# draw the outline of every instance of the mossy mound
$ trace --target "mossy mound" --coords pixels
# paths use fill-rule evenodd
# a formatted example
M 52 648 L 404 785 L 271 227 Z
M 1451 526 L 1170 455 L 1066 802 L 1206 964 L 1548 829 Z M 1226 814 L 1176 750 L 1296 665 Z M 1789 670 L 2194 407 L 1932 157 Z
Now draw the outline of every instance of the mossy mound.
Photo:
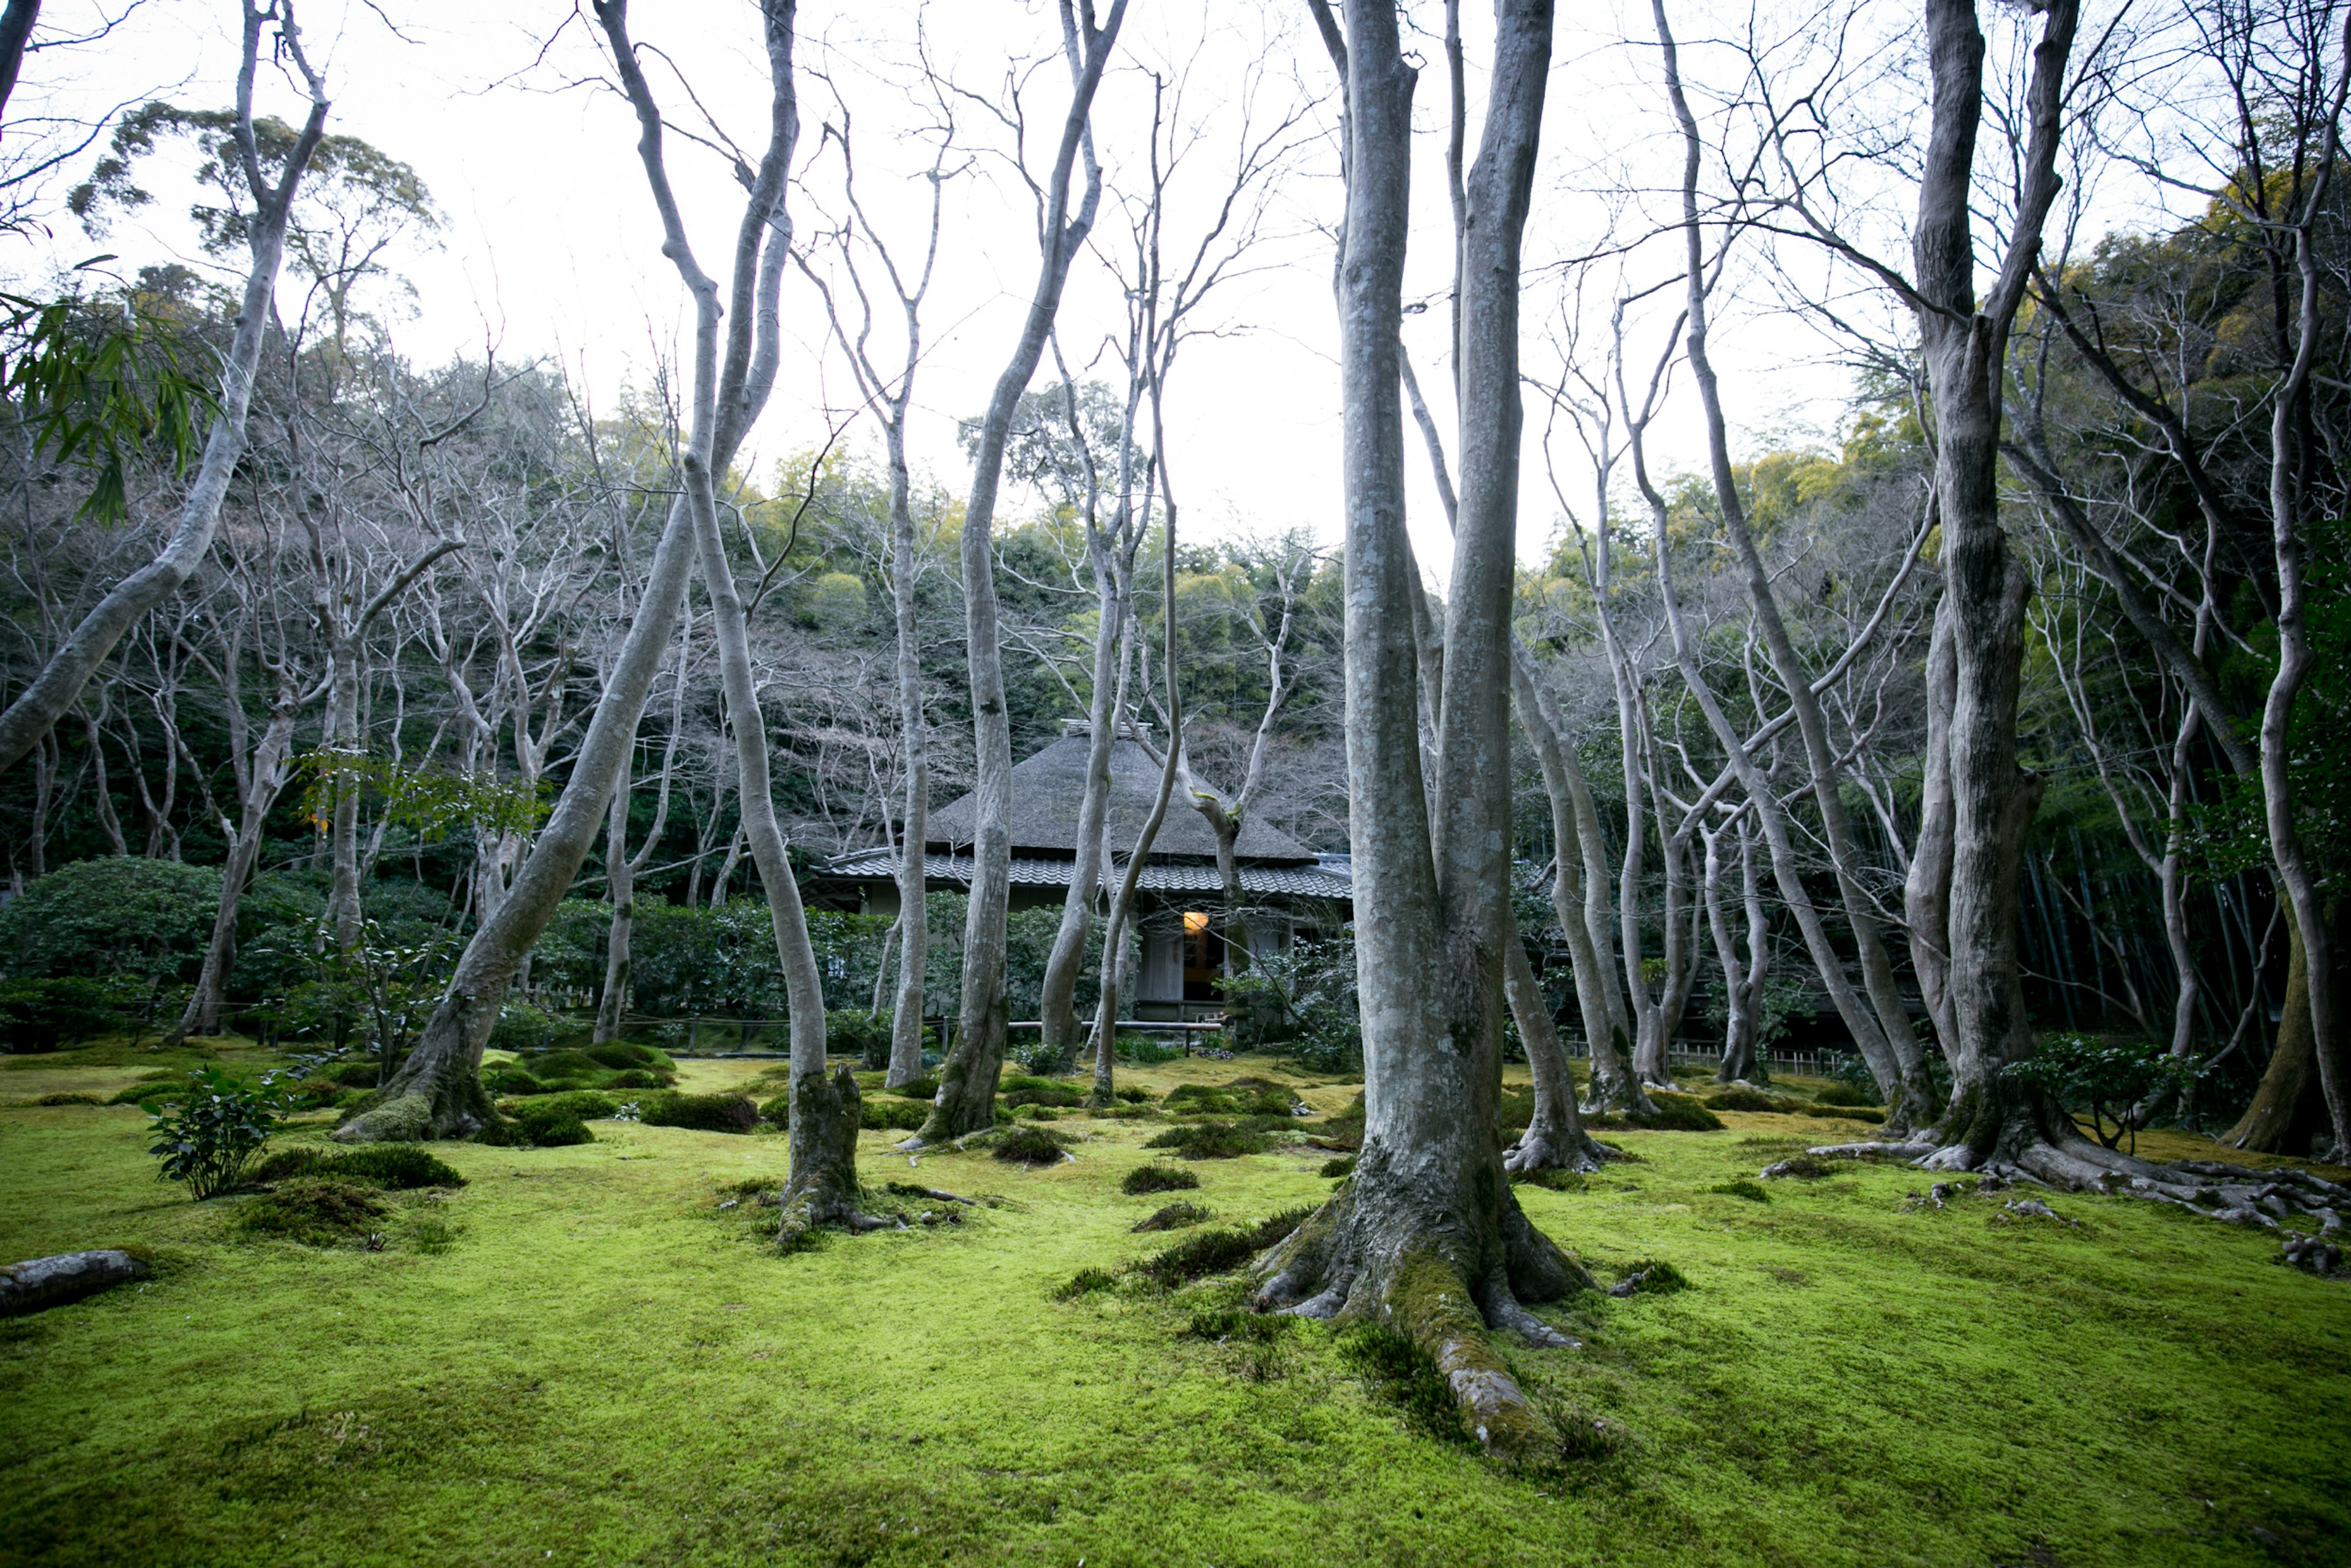
M 1076 1108 L 1083 1105 L 1085 1093 L 1075 1085 L 1053 1079 L 1027 1075 L 1009 1075 L 1000 1081 L 998 1103 L 1008 1109 L 1032 1105 L 1060 1108 Z
M 1133 1271 L 1153 1284 L 1167 1290 L 1211 1275 L 1232 1271 L 1263 1250 L 1285 1239 L 1314 1211 L 1309 1207 L 1284 1210 L 1249 1227 L 1204 1231 L 1136 1263 Z
M 938 1088 L 938 1081 L 934 1076 L 924 1076 L 885 1092 L 909 1100 L 918 1100 L 927 1103 L 935 1100 Z
M 1705 1097 L 1702 1103 L 1711 1110 L 1749 1113 L 1786 1113 L 1795 1109 L 1798 1103 L 1783 1097 L 1771 1096 L 1751 1087 L 1735 1085 Z
M 668 1088 L 675 1083 L 675 1064 L 665 1053 L 654 1048 L 632 1042 L 617 1041 L 585 1047 L 569 1047 L 534 1052 L 484 1071 L 483 1082 L 494 1093 L 511 1096 L 533 1096 L 593 1090 L 645 1090 Z
M 270 1185 L 296 1179 L 311 1178 L 368 1184 L 392 1190 L 463 1187 L 467 1180 L 447 1164 L 417 1144 L 385 1143 L 332 1151 L 312 1146 L 291 1147 L 270 1155 L 252 1169 L 247 1179 L 253 1185 Z
M 1262 1132 L 1234 1124 L 1210 1121 L 1188 1124 L 1171 1128 L 1145 1141 L 1144 1148 L 1172 1150 L 1186 1159 L 1212 1159 L 1233 1158 L 1264 1152 L 1270 1147 L 1270 1138 Z
M 87 1093 L 67 1092 L 47 1094 L 36 1098 L 31 1103 L 40 1107 L 80 1106 L 84 1105 L 95 1107 L 105 1103 L 99 1097 Z
M 1160 1192 L 1196 1189 L 1200 1186 L 1196 1173 L 1179 1167 L 1155 1164 L 1139 1166 L 1129 1172 L 1121 1183 L 1121 1190 L 1131 1197 Z
M 1023 1124 L 996 1138 L 991 1153 L 999 1161 L 1027 1165 L 1050 1164 L 1061 1160 L 1064 1152 L 1061 1137 L 1042 1127 Z
M 1298 1103 L 1292 1091 L 1264 1080 L 1245 1078 L 1223 1086 L 1186 1084 L 1170 1091 L 1161 1104 L 1170 1114 L 1290 1118 Z
M 618 1112 L 622 1103 L 619 1097 L 599 1091 L 573 1091 L 527 1099 L 501 1108 L 511 1115 L 547 1119 L 572 1118 L 585 1121 L 612 1118 Z
M 1710 1193 L 1733 1197 L 1752 1202 L 1768 1204 L 1771 1201 L 1770 1193 L 1754 1179 L 1740 1178 L 1706 1188 Z
M 619 1107 L 609 1096 L 585 1092 L 513 1103 L 499 1108 L 510 1118 L 476 1134 L 476 1142 L 508 1147 L 553 1147 L 574 1146 L 596 1141 L 586 1122 L 587 1115 L 610 1117 Z
M 867 1130 L 915 1131 L 926 1121 L 930 1107 L 926 1102 L 894 1098 L 862 1097 L 860 1105 L 861 1127 Z
M 1550 1167 L 1510 1172 L 1510 1178 L 1513 1185 L 1527 1185 L 1559 1192 L 1582 1192 L 1589 1186 L 1588 1176 L 1583 1173 Z
M 1134 1233 L 1153 1233 L 1190 1228 L 1204 1223 L 1212 1217 L 1210 1210 L 1204 1206 L 1187 1201 L 1179 1201 L 1164 1207 L 1131 1228 Z
M 1840 1082 L 1831 1082 L 1814 1093 L 1813 1100 L 1816 1105 L 1878 1108 L 1878 1103 L 1856 1086 Z
M 753 1133 L 759 1122 L 758 1108 L 748 1096 L 738 1093 L 696 1094 L 664 1092 L 647 1096 L 640 1103 L 639 1120 L 647 1125 L 666 1126 L 716 1133 L 740 1134 Z
M 1881 1110 L 1867 1107 L 1819 1104 L 1796 1106 L 1797 1113 L 1816 1118 L 1852 1120 L 1872 1124 L 1882 1124 L 1885 1120 L 1885 1113 Z
M 1611 1128 L 1635 1128 L 1656 1131 L 1701 1132 L 1723 1130 L 1725 1124 L 1707 1106 L 1693 1096 L 1653 1090 L 1648 1096 L 1656 1108 L 1653 1114 L 1590 1118 L 1590 1125 Z
M 329 1247 L 371 1233 L 389 1210 L 379 1188 L 355 1182 L 325 1177 L 302 1177 L 282 1183 L 275 1191 L 246 1199 L 234 1221 L 235 1228 L 247 1234 L 283 1238 L 313 1246 Z

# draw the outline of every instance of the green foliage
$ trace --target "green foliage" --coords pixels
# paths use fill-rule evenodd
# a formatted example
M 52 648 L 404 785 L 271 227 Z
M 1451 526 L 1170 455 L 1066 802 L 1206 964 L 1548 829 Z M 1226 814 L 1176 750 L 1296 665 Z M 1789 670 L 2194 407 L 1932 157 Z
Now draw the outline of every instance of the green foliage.
M 903 1099 L 867 1096 L 861 1099 L 861 1126 L 868 1130 L 915 1131 L 925 1124 L 931 1107 L 925 1103 Z
M 1754 1180 L 1748 1178 L 1739 1178 L 1726 1183 L 1717 1185 L 1707 1189 L 1713 1193 L 1734 1197 L 1758 1203 L 1768 1203 L 1771 1201 L 1769 1192 Z
M 1210 1210 L 1199 1204 L 1180 1200 L 1164 1207 L 1131 1228 L 1135 1233 L 1155 1233 L 1190 1228 L 1205 1222 L 1212 1217 Z
M 112 525 L 127 512 L 126 458 L 143 454 L 162 456 L 175 476 L 194 463 L 202 448 L 201 423 L 219 411 L 215 393 L 200 369 L 201 354 L 177 322 L 145 308 L 140 292 L 127 290 L 116 299 L 90 298 L 71 292 L 47 302 L 0 292 L 0 398 L 20 412 L 28 426 L 34 455 L 78 465 L 92 476 L 91 488 L 75 516 Z
M 1814 1103 L 1821 1105 L 1845 1107 L 1876 1107 L 1878 1103 L 1874 1081 L 1865 1089 L 1841 1078 L 1829 1082 L 1813 1095 Z
M 1073 1108 L 1082 1106 L 1086 1095 L 1073 1084 L 1051 1079 L 1027 1075 L 1008 1075 L 999 1081 L 999 1103 L 1009 1109 L 1033 1105 Z
M 235 1186 L 243 1177 L 246 1165 L 283 1123 L 283 1097 L 271 1087 L 243 1082 L 212 1067 L 192 1071 L 186 1086 L 170 1096 L 159 1091 L 149 1109 L 152 1139 L 149 1150 L 161 1163 L 157 1178 L 185 1183 L 193 1197 L 201 1201 Z
M 36 1098 L 33 1103 L 36 1106 L 47 1107 L 57 1107 L 77 1105 L 99 1106 L 104 1103 L 96 1095 L 79 1092 L 67 1092 L 46 1094 Z
M 1271 1146 L 1270 1137 L 1230 1123 L 1207 1121 L 1173 1127 L 1145 1141 L 1145 1148 L 1173 1150 L 1186 1159 L 1225 1159 L 1262 1153 Z
M 1789 1109 L 1791 1103 L 1750 1088 L 1734 1087 L 1704 1096 L 1703 1103 L 1709 1109 L 1751 1113 L 1769 1113 Z
M 640 1120 L 649 1125 L 673 1126 L 713 1133 L 748 1134 L 758 1126 L 758 1109 L 748 1097 L 741 1094 L 684 1094 L 672 1092 L 651 1094 L 640 1101 Z
M 1509 1176 L 1513 1185 L 1529 1185 L 1557 1192 L 1571 1193 L 1585 1191 L 1589 1186 L 1589 1177 L 1583 1173 L 1551 1167 L 1511 1172 Z
M 0 908 L 0 961 L 14 977 L 95 978 L 121 972 L 175 979 L 194 978 L 220 904 L 220 871 L 162 860 L 117 856 L 73 862 L 29 883 L 23 894 Z
M 1325 1161 L 1318 1170 L 1318 1175 L 1326 1178 L 1342 1179 L 1353 1175 L 1360 1156 L 1354 1155 L 1343 1155 Z
M 1224 981 L 1226 995 L 1236 999 L 1249 1039 L 1236 1032 L 1236 1045 L 1287 1042 L 1289 1058 L 1304 1072 L 1339 1075 L 1362 1070 L 1360 1012 L 1355 992 L 1356 958 L 1351 926 L 1335 938 L 1294 943 L 1287 951 L 1261 956 L 1249 969 Z
M 320 822 L 329 819 L 339 800 L 353 793 L 366 799 L 377 815 L 416 834 L 421 842 L 432 843 L 462 828 L 485 835 L 535 832 L 550 810 L 547 783 L 529 784 L 487 773 L 472 774 L 432 766 L 413 766 L 358 751 L 321 748 L 293 758 L 297 775 L 302 781 L 301 805 L 305 816 Z
M 248 1172 L 247 1181 L 258 1185 L 310 1177 L 368 1183 L 388 1189 L 400 1190 L 465 1186 L 466 1178 L 436 1156 L 416 1144 L 385 1143 L 339 1151 L 307 1145 L 286 1149 L 267 1156 Z
M 539 1050 L 552 1044 L 557 1031 L 557 1020 L 545 1011 L 526 1001 L 511 998 L 501 1004 L 497 1021 L 493 1027 L 486 1043 L 486 1049 L 519 1053 Z
M 929 1102 L 935 1099 L 938 1089 L 938 1082 L 935 1077 L 925 1076 L 910 1082 L 886 1092 L 904 1098 Z
M 1114 1036 L 1113 1053 L 1117 1060 L 1138 1065 L 1155 1065 L 1178 1059 L 1185 1054 L 1181 1049 L 1139 1034 L 1129 1033 Z
M 1161 1104 L 1171 1114 L 1287 1118 L 1298 1103 L 1291 1090 L 1262 1080 L 1243 1080 L 1221 1086 L 1182 1084 L 1169 1092 Z
M 1094 1266 L 1081 1270 L 1052 1291 L 1053 1300 L 1070 1301 L 1085 1295 L 1115 1289 L 1118 1277 L 1108 1270 Z
M 2003 1077 L 2047 1095 L 2068 1113 L 2088 1112 L 2094 1134 L 2108 1149 L 2117 1148 L 2127 1133 L 2135 1150 L 2137 1124 L 2126 1113 L 2133 1105 L 2155 1094 L 2185 1088 L 2200 1075 L 2195 1067 L 2170 1055 L 2163 1046 L 2151 1041 L 2112 1041 L 2071 1031 L 2042 1035 L 2032 1055 L 2004 1069 Z
M 1228 1272 L 1244 1264 L 1260 1249 L 1254 1229 L 1228 1228 L 1202 1231 L 1138 1262 L 1134 1269 L 1138 1275 L 1160 1288 L 1171 1289 L 1208 1275 Z
M 327 1176 L 303 1176 L 283 1182 L 273 1192 L 246 1198 L 235 1219 L 235 1228 L 248 1234 L 279 1237 L 316 1247 L 328 1247 L 360 1236 L 374 1236 L 373 1228 L 389 1211 L 380 1188 Z
M 611 1117 L 620 1107 L 607 1095 L 576 1092 L 524 1101 L 509 1112 L 509 1120 L 485 1129 L 477 1140 L 496 1146 L 525 1147 L 556 1147 L 580 1145 L 596 1141 L 586 1123 L 586 1116 Z
M 1168 1191 L 1197 1189 L 1200 1184 L 1196 1173 L 1187 1169 L 1158 1164 L 1136 1166 L 1122 1179 L 1120 1190 L 1132 1197 Z
M 72 1048 L 92 1036 L 119 1029 L 125 1020 L 111 1002 L 110 988 L 100 981 L 77 977 L 23 979 L 0 982 L 0 1050 L 21 1053 L 40 1052 Z
M 1184 1333 L 1186 1336 L 1222 1343 L 1236 1340 L 1265 1343 L 1280 1338 L 1295 1330 L 1300 1321 L 1294 1316 L 1232 1308 L 1192 1312 Z
M 1023 1124 L 996 1139 L 991 1151 L 993 1157 L 1002 1162 L 1029 1165 L 1057 1163 L 1063 1157 L 1062 1140 L 1041 1127 Z
M 1384 1323 L 1371 1322 L 1353 1324 L 1340 1334 L 1334 1345 L 1342 1364 L 1364 1381 L 1376 1398 L 1398 1410 L 1414 1431 L 1444 1443 L 1467 1447 L 1473 1442 L 1459 1416 L 1458 1400 L 1432 1356 L 1415 1339 Z
M 1625 1265 L 1617 1291 L 1624 1291 L 1627 1284 L 1633 1288 L 1625 1293 L 1667 1294 L 1677 1292 L 1691 1288 L 1688 1280 L 1670 1262 L 1644 1259 Z
M 893 1019 L 892 1013 L 859 1009 L 836 1009 L 826 1013 L 827 1048 L 831 1054 L 856 1054 L 865 1069 L 877 1071 L 887 1068 L 892 1044 Z

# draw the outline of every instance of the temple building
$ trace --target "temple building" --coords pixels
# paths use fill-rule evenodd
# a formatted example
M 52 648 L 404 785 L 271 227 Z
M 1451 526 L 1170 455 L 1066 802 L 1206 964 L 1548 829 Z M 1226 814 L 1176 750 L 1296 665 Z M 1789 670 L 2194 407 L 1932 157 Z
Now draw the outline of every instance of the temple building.
M 1172 798 L 1137 883 L 1140 957 L 1132 1016 L 1175 1020 L 1216 1013 L 1222 1006 L 1214 984 L 1225 968 L 1223 899 L 1214 834 L 1201 814 L 1180 797 Z M 1067 721 L 1061 737 L 1016 765 L 1011 776 L 1010 907 L 1015 910 L 1063 904 L 1072 873 L 1090 741 L 1084 721 Z M 1299 936 L 1334 932 L 1352 917 L 1348 857 L 1320 854 L 1262 821 L 1245 821 L 1236 843 L 1248 944 L 1255 954 L 1284 949 Z M 1148 817 L 1159 786 L 1161 765 L 1134 739 L 1123 735 L 1112 746 L 1106 838 L 1118 860 L 1103 875 L 1113 885 Z M 847 852 L 828 862 L 811 889 L 828 904 L 893 917 L 899 908 L 896 851 L 881 848 Z M 929 891 L 967 892 L 971 875 L 977 797 L 968 794 L 929 814 L 925 873 Z M 1097 906 L 1106 913 L 1111 895 L 1102 894 Z

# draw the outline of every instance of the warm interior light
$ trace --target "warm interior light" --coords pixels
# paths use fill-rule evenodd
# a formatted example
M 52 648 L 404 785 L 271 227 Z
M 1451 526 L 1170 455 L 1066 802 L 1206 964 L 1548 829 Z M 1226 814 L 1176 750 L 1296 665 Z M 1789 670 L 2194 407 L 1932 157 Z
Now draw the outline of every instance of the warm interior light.
M 1196 934 L 1207 930 L 1209 921 L 1209 915 L 1205 912 L 1186 912 L 1183 915 L 1183 924 L 1186 932 Z

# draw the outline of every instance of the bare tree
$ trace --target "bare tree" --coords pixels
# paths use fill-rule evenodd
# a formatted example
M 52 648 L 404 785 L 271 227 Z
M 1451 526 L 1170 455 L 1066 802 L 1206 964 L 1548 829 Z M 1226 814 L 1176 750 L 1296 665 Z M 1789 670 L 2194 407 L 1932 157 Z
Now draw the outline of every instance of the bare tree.
M 1516 1329 L 1536 1345 L 1568 1343 L 1523 1307 L 1580 1286 L 1583 1272 L 1530 1225 L 1511 1197 L 1496 1143 L 1506 945 L 1517 941 L 1509 906 L 1508 658 L 1520 423 L 1517 344 L 1520 257 L 1551 46 L 1552 7 L 1541 2 L 1499 5 L 1492 87 L 1478 159 L 1466 188 L 1459 353 L 1461 502 L 1445 643 L 1436 834 L 1419 764 L 1413 580 L 1404 549 L 1399 333 L 1414 75 L 1401 58 L 1395 9 L 1388 0 L 1351 0 L 1343 39 L 1326 4 L 1314 10 L 1344 82 L 1347 213 L 1339 276 L 1349 585 L 1346 630 L 1349 748 L 1359 977 L 1366 1061 L 1366 1133 L 1357 1170 L 1345 1187 L 1259 1264 L 1258 1303 L 1311 1315 L 1378 1314 L 1421 1343 L 1448 1378 L 1468 1424 L 1489 1448 L 1518 1453 L 1541 1444 L 1546 1429 L 1486 1336 L 1487 1323 Z
M 1007 440 L 1014 413 L 1044 352 L 1074 256 L 1092 227 L 1101 194 L 1101 174 L 1091 151 L 1092 102 L 1124 16 L 1127 0 L 1114 0 L 1098 26 L 1092 0 L 1059 0 L 1073 87 L 1055 159 L 1040 197 L 1040 269 L 1018 344 L 996 387 L 975 444 L 973 484 L 965 513 L 961 557 L 975 738 L 976 819 L 956 1039 L 944 1063 L 933 1112 L 911 1144 L 937 1143 L 992 1125 L 1007 1025 L 1004 967 L 1009 889 L 1010 732 L 1004 686 L 991 537 Z M 1073 210 L 1070 188 L 1081 150 L 1086 154 L 1085 183 Z
M 99 601 L 49 657 L 38 675 L 0 715 L 0 771 L 20 760 L 78 701 L 85 685 L 130 627 L 183 585 L 210 549 L 225 494 L 246 446 L 247 417 L 297 187 L 322 137 L 329 107 L 324 78 L 308 63 L 290 0 L 243 1 L 243 41 L 233 133 L 246 193 L 255 207 L 244 229 L 251 260 L 228 351 L 223 363 L 218 405 L 200 462 L 169 540 L 152 562 L 127 576 Z M 296 66 L 309 99 L 309 113 L 278 170 L 266 170 L 254 126 L 254 87 L 266 27 L 274 27 L 275 47 Z

